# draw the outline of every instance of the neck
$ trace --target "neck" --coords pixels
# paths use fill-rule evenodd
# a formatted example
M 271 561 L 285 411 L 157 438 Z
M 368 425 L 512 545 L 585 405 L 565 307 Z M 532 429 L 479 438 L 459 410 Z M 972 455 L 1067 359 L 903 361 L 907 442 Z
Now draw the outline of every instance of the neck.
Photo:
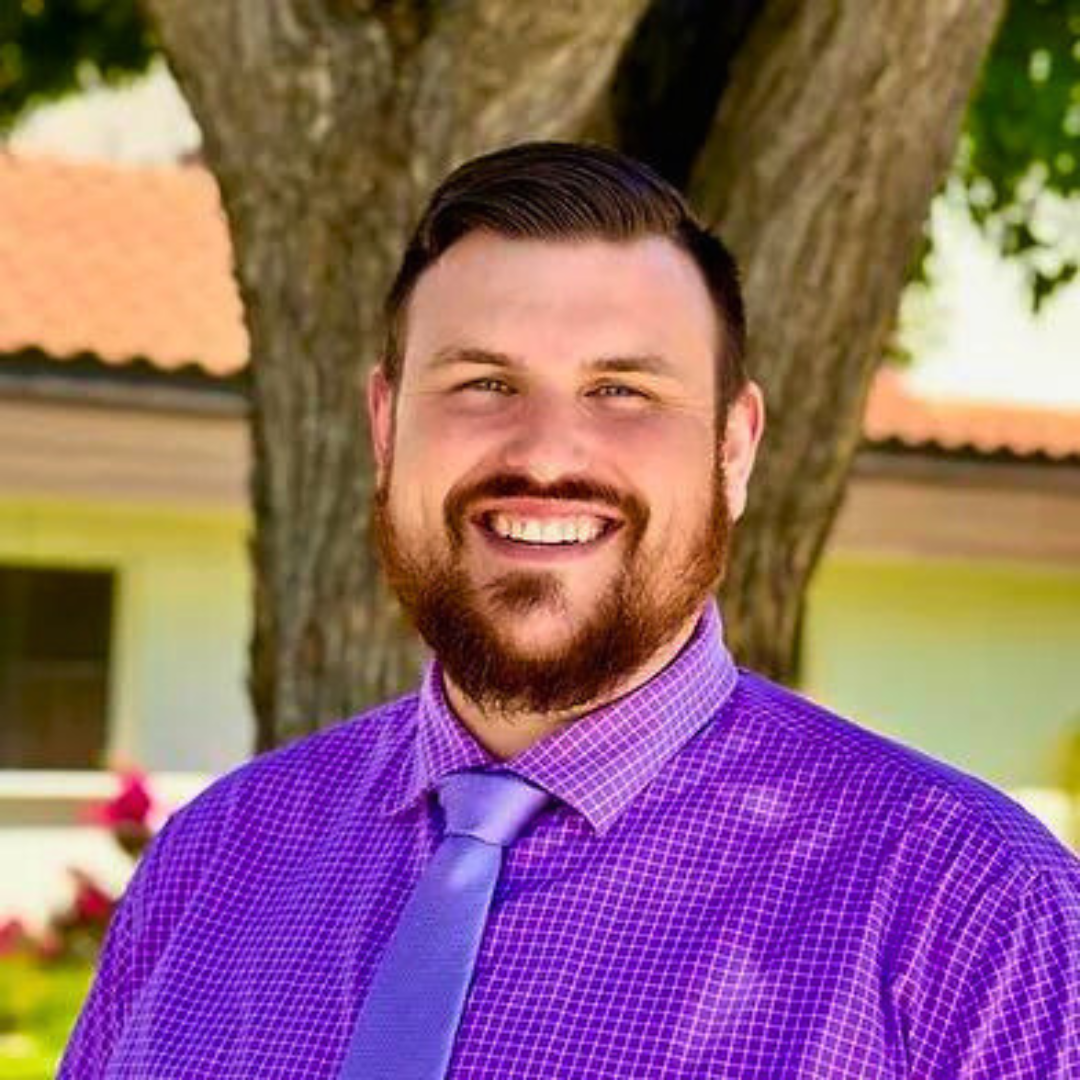
M 482 746 L 498 760 L 505 761 L 515 757 L 542 739 L 569 726 L 577 720 L 634 691 L 658 674 L 678 655 L 693 633 L 701 613 L 697 612 L 643 665 L 631 673 L 604 696 L 567 711 L 539 713 L 482 708 L 470 698 L 444 673 L 443 678 L 446 694 L 452 709 L 463 724 Z

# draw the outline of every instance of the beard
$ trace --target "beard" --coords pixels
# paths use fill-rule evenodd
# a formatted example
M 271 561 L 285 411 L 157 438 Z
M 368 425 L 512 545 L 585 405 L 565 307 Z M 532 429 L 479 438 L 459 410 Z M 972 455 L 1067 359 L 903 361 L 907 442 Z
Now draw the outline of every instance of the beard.
M 407 615 L 457 687 L 483 711 L 507 713 L 566 713 L 606 698 L 673 639 L 723 579 L 727 564 L 731 523 L 719 450 L 713 468 L 709 505 L 681 556 L 674 562 L 649 553 L 643 545 L 649 519 L 648 505 L 635 494 L 577 478 L 542 486 L 521 475 L 505 473 L 452 489 L 444 503 L 445 536 L 409 542 L 396 525 L 389 504 L 392 468 L 374 495 L 373 535 L 386 576 Z M 566 605 L 565 589 L 556 570 L 510 570 L 478 586 L 466 571 L 464 558 L 469 507 L 482 499 L 513 497 L 582 500 L 613 507 L 623 520 L 621 531 L 606 542 L 626 545 L 625 556 L 614 577 L 582 624 L 557 649 L 523 652 L 499 626 L 535 610 Z M 671 547 L 658 537 L 652 543 L 659 552 Z

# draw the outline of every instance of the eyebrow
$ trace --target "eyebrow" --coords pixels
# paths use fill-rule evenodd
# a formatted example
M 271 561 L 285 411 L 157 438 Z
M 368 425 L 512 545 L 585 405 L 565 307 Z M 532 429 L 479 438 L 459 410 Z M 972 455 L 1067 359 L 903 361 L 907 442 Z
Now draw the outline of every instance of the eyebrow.
M 507 354 L 474 347 L 455 347 L 444 347 L 437 351 L 428 366 L 432 370 L 465 364 L 470 364 L 510 368 L 518 366 L 516 361 Z
M 601 358 L 589 363 L 587 367 L 598 372 L 615 373 L 644 373 L 672 377 L 676 374 L 672 365 L 661 357 L 652 355 Z
M 460 365 L 480 365 L 505 369 L 513 369 L 522 366 L 518 360 L 508 354 L 476 347 L 447 347 L 437 351 L 428 367 L 433 370 Z M 660 356 L 645 354 L 640 355 L 615 356 L 598 358 L 583 365 L 587 370 L 602 373 L 644 373 L 675 378 L 676 373 L 671 364 Z

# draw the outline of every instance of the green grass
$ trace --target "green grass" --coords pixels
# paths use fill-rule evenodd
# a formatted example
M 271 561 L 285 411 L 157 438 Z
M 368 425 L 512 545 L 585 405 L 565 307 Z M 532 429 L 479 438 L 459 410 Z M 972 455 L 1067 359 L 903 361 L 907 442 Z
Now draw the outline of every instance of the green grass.
M 51 1080 L 55 1075 L 61 1054 L 90 983 L 92 968 L 89 964 L 70 961 L 44 962 L 27 956 L 0 957 L 0 1080 Z

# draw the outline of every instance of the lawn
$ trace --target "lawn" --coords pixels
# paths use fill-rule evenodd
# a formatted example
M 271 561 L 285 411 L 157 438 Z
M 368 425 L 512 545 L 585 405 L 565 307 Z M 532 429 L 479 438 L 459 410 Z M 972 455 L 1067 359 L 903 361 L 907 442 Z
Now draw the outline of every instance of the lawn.
M 60 1056 L 89 985 L 93 969 L 87 963 L 68 960 L 45 962 L 27 955 L 0 956 L 0 1080 L 52 1080 L 56 1072 Z

